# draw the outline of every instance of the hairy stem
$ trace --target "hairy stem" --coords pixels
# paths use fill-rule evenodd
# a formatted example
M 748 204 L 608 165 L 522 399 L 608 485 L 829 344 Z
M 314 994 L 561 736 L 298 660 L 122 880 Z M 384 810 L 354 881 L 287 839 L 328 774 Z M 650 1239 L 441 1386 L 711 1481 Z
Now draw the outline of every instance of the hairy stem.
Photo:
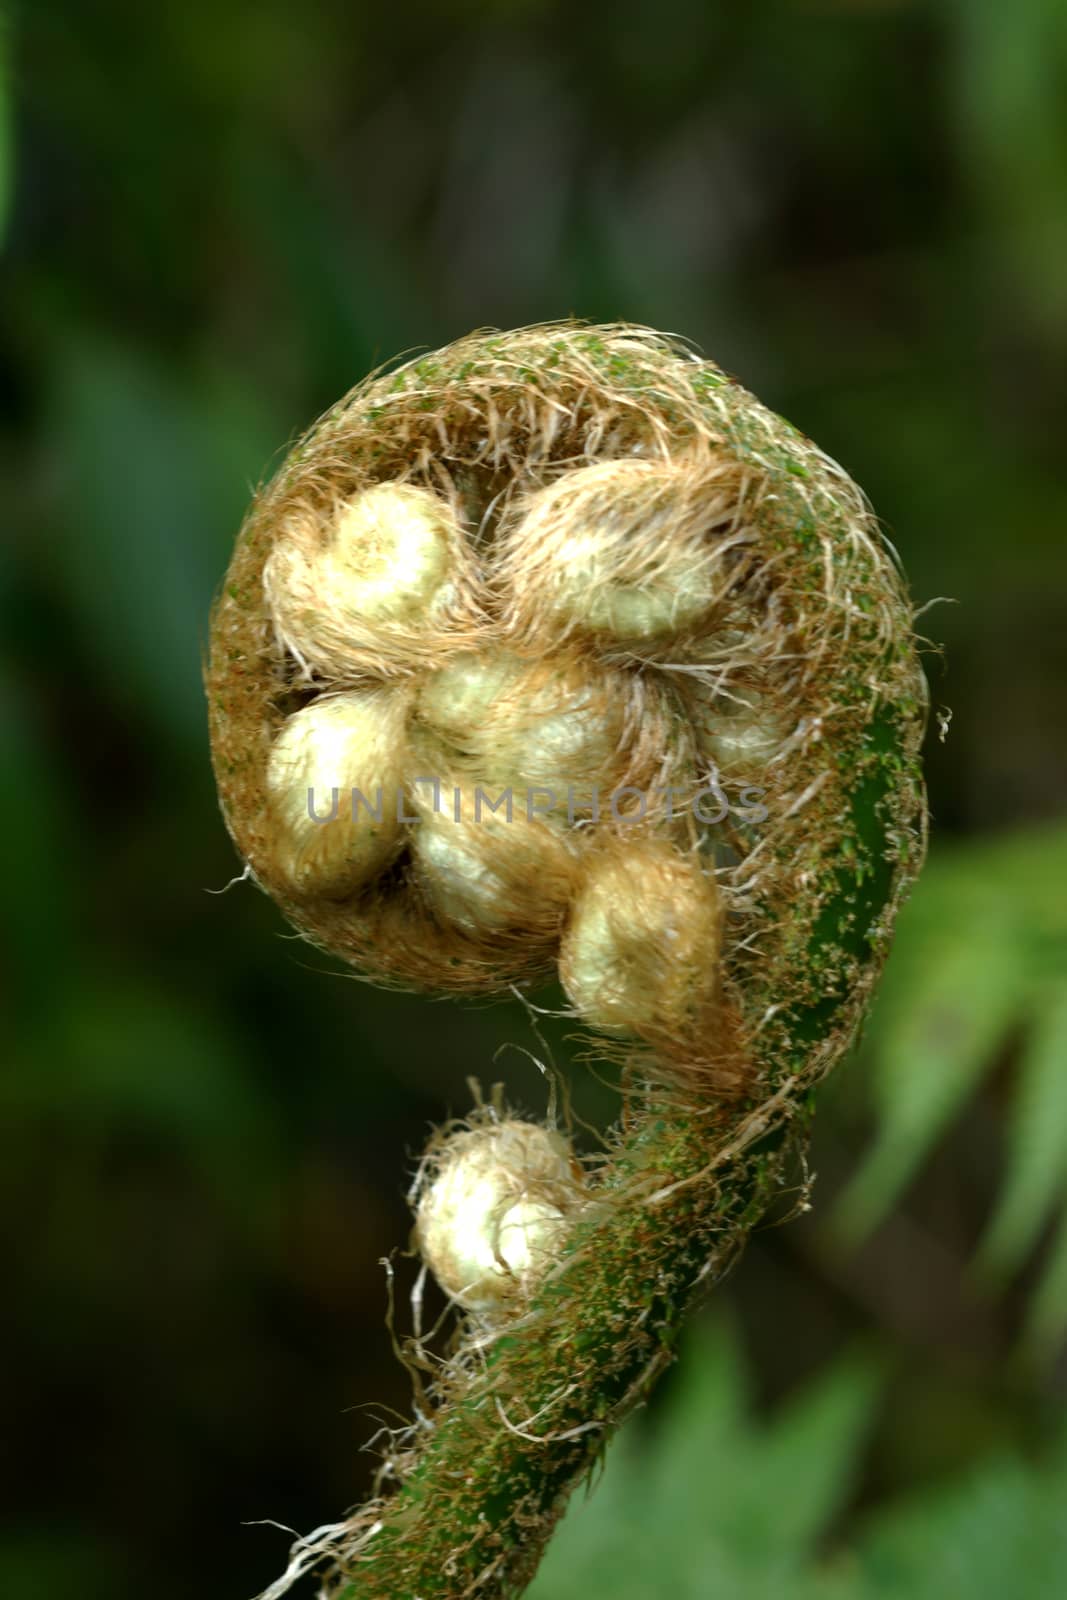
M 214 616 L 208 678 L 214 763 L 227 824 L 256 877 L 303 935 L 379 980 L 453 995 L 501 993 L 556 971 L 580 1020 L 629 1041 L 623 1119 L 597 1183 L 534 1197 L 553 1252 L 488 1315 L 464 1274 L 492 1231 L 458 1223 L 456 1298 L 470 1309 L 414 1427 L 390 1441 L 381 1481 L 392 1486 L 344 1522 L 301 1541 L 271 1600 L 311 1567 L 325 1567 L 331 1600 L 499 1600 L 521 1593 L 573 1486 L 595 1463 L 610 1433 L 669 1360 L 685 1309 L 719 1277 L 785 1183 L 810 1094 L 854 1036 L 888 948 L 894 916 L 922 860 L 926 815 L 918 756 L 927 705 L 904 584 L 863 496 L 840 467 L 718 369 L 653 330 L 562 324 L 470 338 L 365 381 L 318 422 L 249 510 Z M 402 795 L 423 782 L 432 749 L 448 785 L 583 780 L 690 796 L 692 814 L 613 815 L 461 830 L 422 810 L 386 835 L 359 826 L 312 839 L 299 802 L 311 782 L 379 782 Z M 741 784 L 741 808 L 701 818 L 695 803 L 712 776 Z M 522 1173 L 505 1174 L 493 1193 L 526 1200 Z
M 386 1506 L 373 1508 L 376 1531 L 353 1557 L 337 1591 L 348 1600 L 366 1596 L 503 1596 L 519 1593 L 534 1571 L 569 1490 L 597 1459 L 607 1436 L 670 1361 L 679 1324 L 694 1295 L 714 1282 L 731 1260 L 750 1223 L 760 1215 L 779 1172 L 777 1151 L 755 1156 L 752 1146 L 765 1134 L 768 1117 L 757 1113 L 726 1156 L 697 1117 L 679 1118 L 648 1105 L 590 1214 L 576 1229 L 560 1267 L 541 1288 L 526 1318 L 499 1335 L 486 1348 L 483 1371 L 443 1400 L 415 1466 Z
M 767 1032 L 778 1063 L 774 1090 L 763 1102 L 723 1119 L 696 1107 L 681 1109 L 649 1091 L 630 1110 L 630 1130 L 562 1254 L 521 1319 L 505 1327 L 451 1374 L 420 1445 L 403 1467 L 403 1482 L 390 1498 L 373 1502 L 355 1518 L 330 1591 L 339 1600 L 446 1600 L 472 1595 L 491 1600 L 519 1595 L 532 1577 L 572 1487 L 593 1467 L 613 1429 L 643 1397 L 672 1356 L 678 1331 L 691 1305 L 720 1279 L 783 1184 L 804 1101 L 803 1077 L 789 1070 L 806 1062 L 815 1039 L 854 1024 L 855 999 L 840 984 L 836 992 L 777 1017 Z M 859 853 L 826 869 L 834 887 L 805 954 L 815 970 L 850 957 L 871 961 L 878 915 L 893 896 L 898 876 L 886 840 L 886 811 L 899 756 L 893 717 L 883 713 L 871 730 L 875 759 L 853 786 L 842 835 L 859 841 Z

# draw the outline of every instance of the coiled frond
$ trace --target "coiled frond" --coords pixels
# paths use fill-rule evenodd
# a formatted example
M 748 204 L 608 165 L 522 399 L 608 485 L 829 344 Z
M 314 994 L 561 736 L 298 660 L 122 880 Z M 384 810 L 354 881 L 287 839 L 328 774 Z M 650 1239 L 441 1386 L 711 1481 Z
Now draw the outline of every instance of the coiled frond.
M 215 767 L 227 825 L 255 877 L 305 936 L 377 981 L 456 995 L 499 993 L 558 971 L 576 1015 L 624 1065 L 626 1113 L 603 1171 L 545 1198 L 546 1168 L 529 1180 L 483 1166 L 494 1138 L 461 1170 L 435 1155 L 440 1204 L 423 1199 L 423 1239 L 462 1213 L 462 1245 L 439 1275 L 469 1314 L 436 1392 L 435 1425 L 418 1446 L 391 1452 L 392 1491 L 325 1540 L 339 1594 L 408 1597 L 516 1594 L 530 1572 L 570 1484 L 586 1469 L 609 1429 L 669 1357 L 675 1325 L 696 1292 L 717 1276 L 774 1194 L 797 1109 L 852 1038 L 887 949 L 894 913 L 923 856 L 925 812 L 917 755 L 927 707 L 902 580 L 862 494 L 838 466 L 713 365 L 650 329 L 561 324 L 471 338 L 363 382 L 313 428 L 251 507 L 214 618 L 208 679 Z M 464 1279 L 488 1249 L 485 1287 Z M 500 1243 L 501 1204 L 519 1232 Z M 523 1133 L 507 1146 L 532 1159 Z

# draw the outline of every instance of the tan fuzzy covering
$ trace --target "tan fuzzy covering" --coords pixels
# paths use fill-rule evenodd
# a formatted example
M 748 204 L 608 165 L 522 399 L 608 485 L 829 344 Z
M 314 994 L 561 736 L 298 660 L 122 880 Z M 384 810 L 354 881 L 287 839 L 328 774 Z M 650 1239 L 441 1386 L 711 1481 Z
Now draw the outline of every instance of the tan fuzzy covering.
M 448 1295 L 489 1322 L 501 1310 L 524 1300 L 550 1264 L 560 1225 L 585 1199 L 584 1173 L 567 1138 L 558 1131 L 518 1119 L 483 1115 L 464 1127 L 436 1137 L 423 1156 L 411 1197 L 415 1212 L 415 1240 L 422 1257 Z M 506 1230 L 519 1206 L 534 1218 L 530 1248 L 512 1238 L 510 1260 Z M 538 1253 L 537 1242 L 543 1241 L 543 1254 Z
M 804 960 L 830 887 L 865 846 L 841 831 L 842 796 L 882 759 L 870 732 L 880 706 L 896 720 L 901 761 L 915 760 L 926 694 L 913 652 L 900 646 L 911 619 L 892 559 L 861 493 L 836 464 L 717 368 L 669 338 L 642 328 L 561 324 L 471 337 L 363 382 L 313 427 L 251 506 L 213 616 L 208 679 L 214 764 L 226 823 L 257 881 L 305 936 L 377 981 L 454 993 L 488 994 L 551 975 L 589 864 L 651 830 L 667 872 L 705 879 L 721 911 L 721 939 L 679 938 L 685 960 L 715 969 L 679 989 L 716 992 L 717 1006 L 660 1006 L 658 1024 L 630 1030 L 671 1075 L 733 1094 L 752 1088 L 759 1069 L 733 1066 L 772 1014 L 865 986 L 855 926 L 822 943 L 818 961 Z M 534 747 L 558 697 L 577 689 L 600 731 L 605 787 L 636 786 L 616 815 L 588 815 L 487 832 L 467 825 L 462 847 L 503 883 L 492 917 L 454 916 L 413 831 L 382 872 L 346 895 L 305 893 L 289 874 L 265 784 L 270 749 L 286 716 L 321 695 L 410 684 L 412 766 L 466 788 L 529 756 L 535 778 L 545 776 Z M 390 485 L 441 522 L 450 578 L 423 609 L 347 625 L 339 585 L 317 585 L 315 560 L 363 492 Z M 432 724 L 434 676 L 478 657 L 512 663 L 513 677 L 464 730 L 442 712 Z M 707 782 L 755 784 L 766 820 L 746 821 L 734 787 L 728 816 L 705 825 L 687 803 Z M 914 783 L 902 786 L 881 821 L 916 860 L 921 850 L 921 799 Z M 675 785 L 672 819 L 651 789 Z M 582 749 L 569 758 L 585 782 Z
M 862 494 L 842 469 L 710 362 L 650 329 L 562 324 L 471 337 L 363 382 L 312 429 L 252 505 L 214 613 L 208 674 L 214 764 L 227 825 L 256 878 L 305 936 L 379 982 L 482 995 L 559 971 L 577 1013 L 626 1067 L 622 1118 L 565 1205 L 549 1268 L 533 1274 L 484 1321 L 462 1315 L 445 1361 L 427 1358 L 417 1329 L 406 1356 L 420 1380 L 418 1423 L 388 1436 L 373 1500 L 294 1546 L 290 1567 L 264 1599 L 277 1600 L 301 1574 L 319 1567 L 331 1600 L 514 1600 L 530 1577 L 570 1490 L 596 1463 L 607 1437 L 670 1361 L 684 1313 L 731 1265 L 749 1232 L 789 1185 L 811 1091 L 853 1038 L 886 953 L 896 912 L 922 862 L 926 814 L 918 756 L 927 705 L 907 597 L 892 555 Z M 342 897 L 298 891 L 265 785 L 270 751 L 286 718 L 319 696 L 359 691 L 407 708 L 397 736 L 417 770 L 443 779 L 445 814 L 426 816 L 426 790 L 410 785 L 413 820 L 384 869 Z M 391 484 L 435 495 L 448 574 L 432 552 L 416 574 L 426 605 L 399 605 L 347 624 L 334 543 L 339 513 L 365 527 Z M 606 786 L 633 785 L 618 805 L 475 827 L 447 820 L 453 789 L 464 804 L 482 779 L 543 777 L 557 761 L 564 777 L 602 767 Z M 491 1110 L 435 1137 L 423 1162 L 415 1201 L 497 1117 Z M 525 1159 L 506 1159 L 523 1194 Z

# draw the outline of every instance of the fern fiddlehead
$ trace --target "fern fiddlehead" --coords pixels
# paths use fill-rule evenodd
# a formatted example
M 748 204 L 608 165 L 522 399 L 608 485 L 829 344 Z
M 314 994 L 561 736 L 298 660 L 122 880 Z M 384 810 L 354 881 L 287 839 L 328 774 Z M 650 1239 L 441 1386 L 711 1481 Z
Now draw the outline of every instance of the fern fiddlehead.
M 214 613 L 208 679 L 214 764 L 227 825 L 255 877 L 305 936 L 383 982 L 461 995 L 493 993 L 558 972 L 576 1014 L 623 1065 L 624 1110 L 605 1161 L 585 1169 L 557 1132 L 488 1116 L 434 1141 L 420 1177 L 416 1239 L 461 1316 L 454 1352 L 435 1386 L 430 1425 L 395 1445 L 373 1502 L 296 1551 L 291 1575 L 318 1562 L 331 1597 L 401 1600 L 520 1594 L 572 1487 L 666 1362 L 686 1309 L 721 1273 L 780 1188 L 810 1091 L 851 1041 L 886 951 L 895 912 L 921 862 L 925 814 L 918 756 L 926 703 L 903 585 L 862 496 L 841 469 L 713 365 L 649 329 L 562 324 L 472 337 L 363 383 L 314 427 L 251 507 Z

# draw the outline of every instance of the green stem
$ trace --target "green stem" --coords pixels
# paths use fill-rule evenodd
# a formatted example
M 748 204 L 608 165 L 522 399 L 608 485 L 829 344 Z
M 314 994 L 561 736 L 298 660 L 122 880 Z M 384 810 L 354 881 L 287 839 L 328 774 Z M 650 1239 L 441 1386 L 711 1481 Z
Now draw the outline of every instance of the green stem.
M 790 1149 L 790 1126 L 804 1106 L 820 1039 L 827 1042 L 820 1071 L 825 1071 L 853 1032 L 886 945 L 880 915 L 893 906 L 913 868 L 914 836 L 900 829 L 900 798 L 914 779 L 914 764 L 900 765 L 908 734 L 889 711 L 872 719 L 842 817 L 840 853 L 824 860 L 822 907 L 797 958 L 813 976 L 807 999 L 778 1014 L 760 1037 L 767 1097 L 728 1119 L 697 1108 L 666 1108 L 652 1092 L 631 1112 L 630 1133 L 574 1229 L 558 1266 L 542 1284 L 525 1314 L 457 1364 L 440 1391 L 437 1409 L 419 1447 L 404 1461 L 401 1484 L 388 1499 L 373 1502 L 354 1519 L 337 1560 L 334 1600 L 506 1600 L 521 1593 L 531 1579 L 569 1492 L 595 1463 L 611 1433 L 670 1361 L 680 1325 L 693 1302 L 720 1280 L 783 1181 Z
M 531 1577 L 572 1485 L 591 1468 L 612 1429 L 643 1396 L 672 1356 L 677 1330 L 693 1298 L 722 1275 L 752 1222 L 763 1212 L 780 1168 L 780 1150 L 761 1150 L 768 1119 L 764 1113 L 751 1117 L 728 1151 L 722 1151 L 722 1131 L 695 1117 L 658 1116 L 649 1104 L 587 1216 L 574 1231 L 566 1257 L 542 1288 L 523 1321 L 504 1330 L 486 1350 L 483 1370 L 446 1396 L 415 1465 L 396 1494 L 367 1521 L 382 1524 L 354 1558 L 339 1592 L 347 1600 L 373 1596 L 437 1600 L 469 1594 L 517 1595 Z
M 752 521 L 723 601 L 728 627 L 748 626 L 796 733 L 767 769 L 782 810 L 758 842 L 743 828 L 721 841 L 738 860 L 726 879 L 737 934 L 718 967 L 729 1025 L 739 1018 L 747 1105 L 701 1104 L 698 1063 L 672 1059 L 667 1090 L 633 1091 L 615 1151 L 556 1265 L 521 1312 L 490 1336 L 469 1325 L 433 1392 L 431 1414 L 389 1464 L 398 1487 L 361 1509 L 344 1527 L 300 1546 L 287 1579 L 316 1561 L 333 1561 L 328 1586 L 336 1600 L 505 1600 L 522 1592 L 572 1486 L 595 1462 L 609 1434 L 669 1360 L 684 1312 L 724 1271 L 783 1179 L 795 1114 L 853 1037 L 887 950 L 893 916 L 921 861 L 925 813 L 918 754 L 927 705 L 906 595 L 862 497 L 839 468 L 710 363 L 696 361 L 650 330 L 559 326 L 472 338 L 361 385 L 309 434 L 250 512 L 213 625 L 211 684 L 214 760 L 225 811 L 240 848 L 304 936 L 389 980 L 440 985 L 440 971 L 359 906 L 292 895 L 270 864 L 264 767 L 287 671 L 264 598 L 263 573 L 289 513 L 321 509 L 327 496 L 363 481 L 384 481 L 434 459 L 466 484 L 486 515 L 505 485 L 542 466 L 549 446 L 563 462 L 634 449 L 713 452 L 742 473 L 737 515 Z M 707 1068 L 728 1043 L 711 1038 L 690 1046 Z M 492 987 L 490 967 L 442 987 Z

